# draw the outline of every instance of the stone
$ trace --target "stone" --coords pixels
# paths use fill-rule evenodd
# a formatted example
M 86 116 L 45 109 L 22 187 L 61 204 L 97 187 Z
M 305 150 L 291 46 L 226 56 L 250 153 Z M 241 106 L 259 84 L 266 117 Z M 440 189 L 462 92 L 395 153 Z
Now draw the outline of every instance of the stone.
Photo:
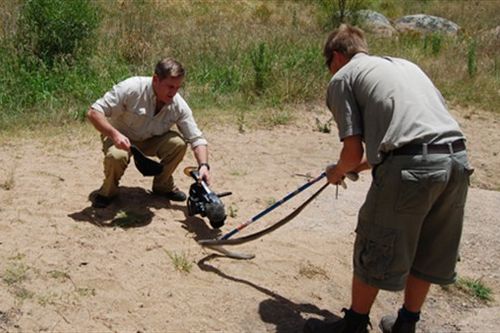
M 394 25 L 397 31 L 401 33 L 412 32 L 417 32 L 422 34 L 437 33 L 441 33 L 453 36 L 455 36 L 460 32 L 461 28 L 455 23 L 451 21 L 441 17 L 434 16 L 422 14 L 417 14 L 415 15 L 410 15 L 402 17 L 395 21 Z

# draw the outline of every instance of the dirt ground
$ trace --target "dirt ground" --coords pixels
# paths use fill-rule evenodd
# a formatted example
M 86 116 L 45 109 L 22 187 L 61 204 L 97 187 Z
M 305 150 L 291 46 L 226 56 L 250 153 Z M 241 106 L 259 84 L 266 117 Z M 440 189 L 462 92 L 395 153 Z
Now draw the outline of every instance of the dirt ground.
M 150 194 L 151 179 L 142 177 L 131 163 L 123 179 L 119 199 L 107 209 L 91 209 L 88 195 L 100 186 L 102 171 L 101 152 L 97 132 L 88 125 L 40 132 L 30 132 L 20 137 L 0 140 L 0 332 L 300 332 L 306 318 L 313 317 L 334 319 L 350 304 L 351 256 L 357 212 L 370 183 L 370 174 L 363 174 L 357 183 L 349 182 L 346 190 L 340 189 L 336 200 L 334 187 L 329 187 L 296 218 L 280 229 L 256 241 L 229 248 L 234 251 L 256 254 L 253 260 L 236 260 L 221 256 L 198 245 L 196 240 L 213 238 L 232 229 L 306 182 L 304 175 L 318 176 L 327 164 L 335 161 L 340 148 L 335 127 L 330 134 L 318 132 L 315 118 L 325 121 L 329 117 L 324 109 L 299 111 L 294 124 L 266 129 L 252 129 L 240 134 L 236 125 L 200 124 L 210 142 L 211 161 L 214 177 L 212 188 L 215 192 L 232 191 L 232 195 L 222 199 L 230 216 L 219 233 L 211 229 L 207 221 L 198 216 L 188 217 L 184 203 L 172 204 Z M 466 134 L 472 162 L 476 169 L 466 208 L 465 225 L 458 274 L 461 278 L 478 279 L 492 290 L 493 302 L 479 301 L 455 288 L 432 287 L 419 324 L 420 332 L 498 332 L 500 282 L 500 194 L 499 159 L 500 117 L 491 113 L 453 109 L 454 113 Z M 245 235 L 262 229 L 288 214 L 318 188 L 318 183 L 237 234 Z M 371 314 L 374 332 L 378 332 L 378 322 L 383 315 L 396 312 L 402 301 L 402 293 L 380 292 Z M 175 175 L 179 187 L 187 191 L 192 180 L 181 173 L 183 168 L 194 163 L 189 151 Z

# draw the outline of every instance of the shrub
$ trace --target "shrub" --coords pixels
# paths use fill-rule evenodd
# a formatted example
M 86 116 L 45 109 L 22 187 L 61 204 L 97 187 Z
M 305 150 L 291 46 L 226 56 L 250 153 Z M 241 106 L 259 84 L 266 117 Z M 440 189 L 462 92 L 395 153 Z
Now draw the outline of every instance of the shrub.
M 18 41 L 26 56 L 33 55 L 44 62 L 47 66 L 52 66 L 56 60 L 63 59 L 67 61 L 74 59 L 79 51 L 84 51 L 90 47 L 88 43 L 99 23 L 97 9 L 92 2 L 85 0 L 27 0 L 22 8 L 20 18 L 18 22 Z
M 467 63 L 468 73 L 470 77 L 474 77 L 476 75 L 477 71 L 477 58 L 476 54 L 477 44 L 475 40 L 473 38 L 470 43 L 468 47 L 467 59 Z
M 251 51 L 250 55 L 254 71 L 255 77 L 254 85 L 257 95 L 261 95 L 266 88 L 269 75 L 271 68 L 271 55 L 267 46 L 265 42 L 261 42 Z

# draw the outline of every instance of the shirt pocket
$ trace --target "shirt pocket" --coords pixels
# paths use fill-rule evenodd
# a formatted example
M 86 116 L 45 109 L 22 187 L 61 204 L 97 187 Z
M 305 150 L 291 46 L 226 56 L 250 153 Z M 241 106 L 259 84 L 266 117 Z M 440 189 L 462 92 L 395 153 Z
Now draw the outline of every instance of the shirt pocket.
M 447 182 L 447 170 L 442 169 L 434 170 L 406 169 L 408 170 L 401 170 L 401 179 L 398 196 L 396 201 L 395 210 L 400 213 L 409 214 L 426 214 L 432 203 L 434 190 L 438 188 L 442 188 Z
M 125 123 L 131 128 L 132 128 L 137 131 L 141 131 L 147 125 L 149 118 L 149 117 L 146 112 L 146 108 L 135 108 L 125 113 Z

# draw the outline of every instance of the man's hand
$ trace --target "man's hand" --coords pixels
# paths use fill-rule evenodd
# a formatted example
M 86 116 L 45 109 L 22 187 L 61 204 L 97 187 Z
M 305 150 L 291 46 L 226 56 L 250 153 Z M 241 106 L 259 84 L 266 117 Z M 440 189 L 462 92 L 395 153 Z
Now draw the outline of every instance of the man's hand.
M 339 169 L 338 169 L 336 164 L 331 164 L 327 166 L 325 171 L 328 182 L 335 185 L 342 185 L 344 182 L 345 175 L 343 173 L 339 173 Z
M 105 136 L 110 138 L 118 149 L 121 149 L 126 151 L 130 151 L 130 142 L 128 138 L 121 133 L 109 123 L 104 114 L 94 109 L 90 108 L 87 114 L 87 118 L 100 133 Z
M 202 163 L 199 168 L 198 171 L 199 175 L 199 179 L 205 181 L 207 185 L 210 185 L 211 181 L 211 176 L 209 168 L 207 164 L 206 163 Z
M 128 151 L 130 150 L 130 144 L 131 146 L 129 139 L 118 131 L 115 131 L 112 136 L 111 138 L 116 148 Z
M 337 185 L 342 185 L 342 182 L 348 172 L 358 173 L 362 170 L 361 166 L 363 165 L 363 156 L 364 150 L 362 144 L 361 136 L 357 135 L 344 138 L 343 145 L 338 162 L 327 166 L 325 172 L 329 183 Z
M 193 148 L 193 152 L 197 161 L 199 166 L 198 170 L 200 179 L 203 179 L 209 186 L 211 182 L 211 178 L 210 167 L 208 163 L 208 149 L 207 145 L 199 145 Z

